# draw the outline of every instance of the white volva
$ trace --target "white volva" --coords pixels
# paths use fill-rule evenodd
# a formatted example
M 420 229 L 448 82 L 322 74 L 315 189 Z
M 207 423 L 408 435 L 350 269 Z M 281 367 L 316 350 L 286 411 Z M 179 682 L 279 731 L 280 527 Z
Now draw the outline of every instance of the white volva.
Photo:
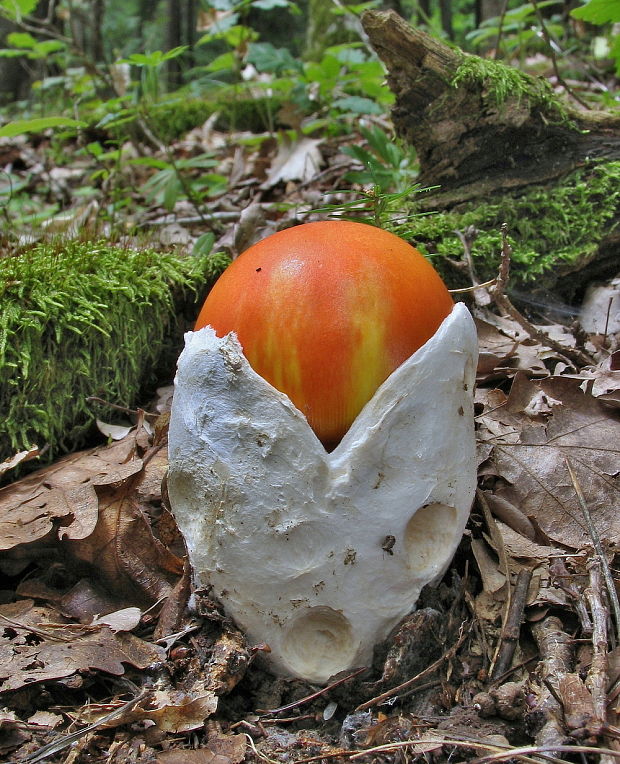
M 476 329 L 464 305 L 457 304 L 432 338 L 389 376 L 364 408 L 336 449 L 328 454 L 292 401 L 252 371 L 234 334 L 219 339 L 210 327 L 186 334 L 186 346 L 179 360 L 169 434 L 169 500 L 185 540 L 196 584 L 208 587 L 252 641 L 269 643 L 271 670 L 321 683 L 337 672 L 370 663 L 374 646 L 413 608 L 422 587 L 443 575 L 464 531 L 476 484 L 473 396 L 477 350 Z

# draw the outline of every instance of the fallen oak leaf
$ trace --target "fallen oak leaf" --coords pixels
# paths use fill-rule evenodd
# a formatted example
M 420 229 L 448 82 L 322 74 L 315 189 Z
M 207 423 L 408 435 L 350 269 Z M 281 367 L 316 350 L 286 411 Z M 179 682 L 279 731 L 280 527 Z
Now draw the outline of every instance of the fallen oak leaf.
M 191 750 L 179 749 L 162 752 L 157 755 L 156 764 L 230 764 L 230 760 L 223 756 L 215 754 L 208 748 L 200 748 Z
M 128 437 L 109 446 L 73 455 L 0 491 L 0 546 L 10 553 L 2 559 L 2 569 L 15 575 L 34 559 L 60 557 L 66 569 L 83 567 L 86 562 L 114 599 L 107 608 L 87 606 L 85 614 L 71 612 L 85 622 L 91 616 L 133 606 L 151 605 L 167 596 L 182 572 L 182 561 L 155 538 L 144 509 L 158 508 L 161 502 L 161 482 L 167 463 L 164 432 L 157 433 L 158 444 L 144 451 L 148 436 L 144 427 L 138 426 Z
M 136 500 L 134 492 L 144 473 L 142 473 L 124 485 L 97 487 L 99 506 L 97 524 L 88 538 L 66 541 L 66 548 L 73 558 L 87 564 L 97 570 L 101 581 L 109 591 L 113 592 L 128 605 L 149 605 L 169 595 L 177 578 L 183 573 L 183 562 L 154 537 L 149 521 Z
M 186 691 L 170 689 L 154 691 L 124 713 L 116 715 L 112 720 L 103 723 L 102 727 L 113 727 L 138 722 L 149 721 L 154 723 L 161 731 L 174 734 L 186 732 L 202 727 L 205 720 L 217 710 L 218 699 L 213 691 L 204 686 L 203 681 L 199 680 Z M 81 719 L 90 723 L 95 723 L 108 715 L 111 708 L 110 704 L 102 705 L 93 704 L 82 709 Z
M 49 584 L 45 572 L 41 578 L 27 578 L 18 585 L 16 592 L 19 597 L 38 599 L 53 605 L 63 616 L 75 619 L 84 624 L 90 623 L 94 617 L 100 614 L 108 614 L 118 610 L 119 604 L 112 593 L 107 592 L 95 582 L 85 578 L 79 579 L 73 586 L 60 590 Z
M 66 456 L 49 466 L 0 489 L 0 550 L 7 551 L 17 546 L 30 544 L 44 538 L 52 532 L 60 538 L 83 538 L 91 533 L 97 522 L 97 498 L 94 486 L 115 484 L 142 470 L 142 459 L 135 458 L 133 437 L 112 445 Z
M 565 457 L 569 457 L 588 500 L 591 514 L 600 536 L 612 545 L 620 545 L 620 518 L 614 508 L 617 503 L 619 484 L 618 456 L 620 452 L 620 422 L 615 414 L 589 394 L 580 389 L 579 380 L 561 377 L 554 377 L 535 382 L 521 377 L 508 397 L 504 412 L 489 413 L 490 418 L 502 418 L 514 425 L 517 439 L 512 432 L 509 443 L 500 436 L 494 439 L 493 457 L 497 472 L 505 482 L 496 493 L 516 506 L 544 533 L 551 542 L 565 548 L 581 549 L 592 544 L 584 524 L 576 495 L 567 471 Z M 532 416 L 527 405 L 542 392 L 551 401 L 550 412 Z
M 125 662 L 142 670 L 165 659 L 165 652 L 162 648 L 145 642 L 128 633 L 115 633 L 105 626 L 95 632 L 72 636 L 71 641 L 56 642 L 44 638 L 40 644 L 16 644 L 6 639 L 0 642 L 0 693 L 16 690 L 30 684 L 69 677 L 77 672 L 92 669 L 115 675 L 123 675 Z

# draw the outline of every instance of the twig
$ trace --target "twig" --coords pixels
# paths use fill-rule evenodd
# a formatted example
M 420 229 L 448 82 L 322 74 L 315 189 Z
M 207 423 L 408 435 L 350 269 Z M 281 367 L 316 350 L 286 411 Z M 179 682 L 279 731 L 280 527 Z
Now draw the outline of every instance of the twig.
M 583 514 L 586 525 L 596 553 L 599 559 L 608 594 L 613 610 L 616 629 L 615 636 L 617 643 L 620 643 L 620 603 L 612 574 L 605 554 L 603 549 L 598 531 L 593 521 L 582 490 L 577 477 L 567 456 L 565 456 L 565 462 Z
M 541 621 L 532 624 L 531 629 L 539 650 L 540 656 L 539 673 L 545 689 L 541 689 L 536 709 L 542 714 L 543 724 L 536 736 L 536 742 L 547 749 L 551 746 L 554 751 L 566 741 L 566 733 L 563 723 L 564 709 L 556 697 L 558 688 L 561 681 L 570 670 L 573 663 L 573 658 L 570 637 L 565 633 L 561 620 L 554 616 L 548 616 Z M 545 679 L 553 683 L 553 693 L 545 683 Z
M 290 710 L 308 702 L 312 701 L 336 687 L 346 682 L 367 670 L 366 667 L 361 667 L 352 673 L 317 691 L 301 699 L 284 706 L 274 709 L 267 710 L 257 709 L 257 713 L 265 715 L 273 715 Z
M 506 13 L 507 13 L 508 4 L 508 0 L 504 0 L 499 18 L 494 54 L 494 60 L 498 60 L 500 57 L 500 47 Z
M 513 758 L 520 758 L 524 756 L 543 754 L 548 752 L 567 753 L 573 754 L 578 753 L 588 753 L 611 756 L 616 759 L 620 759 L 620 751 L 615 751 L 594 746 L 570 745 L 561 745 L 557 746 L 526 746 L 478 758 L 470 761 L 469 764 L 488 764 Z M 565 764 L 565 760 L 555 758 L 551 761 L 559 761 Z M 527 759 L 529 762 L 533 759 Z
M 501 643 L 490 679 L 494 680 L 509 669 L 519 639 L 523 617 L 523 612 L 526 604 L 529 587 L 532 576 L 532 569 L 523 569 L 518 572 L 517 580 L 512 592 L 510 608 L 503 626 L 501 634 Z
M 589 729 L 590 733 L 596 736 L 600 735 L 607 722 L 607 688 L 609 679 L 608 674 L 608 643 L 607 624 L 608 612 L 603 603 L 602 594 L 603 584 L 601 574 L 601 564 L 600 559 L 594 558 L 588 564 L 590 584 L 585 593 L 589 603 L 592 615 L 593 627 L 592 637 L 593 653 L 591 665 L 586 680 L 586 684 L 592 695 L 595 729 Z
M 581 631 L 583 635 L 592 635 L 592 622 L 580 589 L 573 581 L 572 577 L 563 559 L 555 558 L 549 566 L 549 571 L 553 585 L 562 591 L 570 599 L 571 603 L 577 614 L 581 625 Z
M 485 282 L 473 285 L 469 287 L 460 288 L 456 289 L 450 289 L 448 290 L 450 294 L 468 293 L 478 289 L 488 289 L 489 287 L 493 287 L 497 283 L 495 278 Z
M 443 739 L 436 738 L 402 741 L 380 745 L 375 747 L 356 752 L 350 757 L 352 761 L 368 754 L 395 751 L 410 746 L 423 745 L 432 743 L 463 748 L 470 748 L 497 752 L 493 755 L 512 758 L 512 752 L 521 750 L 498 744 L 487 743 L 464 735 L 453 735 L 449 738 Z M 539 760 L 522 755 L 514 756 L 525 762 L 531 762 L 535 764 L 540 764 Z M 560 764 L 566 763 L 562 760 L 546 755 L 546 760 Z M 485 757 L 477 761 L 483 761 Z M 298 760 L 297 764 L 302 764 Z
M 0 614 L 0 619 L 11 627 L 17 631 L 26 631 L 51 641 L 60 642 L 71 642 L 75 640 L 75 635 L 66 636 L 66 637 L 61 634 L 57 634 L 37 627 L 33 625 L 24 624 L 19 621 Z M 79 628 L 83 628 L 81 624 Z
M 500 268 L 495 287 L 492 291 L 493 298 L 497 306 L 524 329 L 531 338 L 556 351 L 568 361 L 579 366 L 585 366 L 594 365 L 594 360 L 587 354 L 577 348 L 571 348 L 550 337 L 536 327 L 521 314 L 505 294 L 505 289 L 508 280 L 512 250 L 507 238 L 507 224 L 503 223 L 501 227 L 502 241 L 502 257 Z
M 323 753 L 297 760 L 296 764 L 307 764 L 311 762 L 336 758 L 347 758 L 354 760 L 371 754 L 396 752 L 411 747 L 433 744 L 447 746 L 494 752 L 486 756 L 471 760 L 469 764 L 484 764 L 495 761 L 502 761 L 506 759 L 514 759 L 531 764 L 540 764 L 540 759 L 557 764 L 565 764 L 566 760 L 550 755 L 555 752 L 564 753 L 583 753 L 606 754 L 615 758 L 620 758 L 620 752 L 592 746 L 564 745 L 551 747 L 545 746 L 529 746 L 518 748 L 497 745 L 461 736 L 453 735 L 449 738 L 424 738 L 401 741 L 385 744 L 362 750 L 346 750 Z M 261 759 L 271 761 L 261 754 L 252 745 L 254 752 L 258 754 Z
M 475 268 L 471 251 L 473 245 L 478 235 L 478 231 L 474 226 L 470 226 L 463 231 L 456 230 L 454 232 L 458 237 L 463 247 L 463 260 L 473 286 L 469 287 L 464 290 L 452 290 L 458 292 L 474 290 L 474 302 L 481 308 L 487 306 L 491 301 L 490 292 L 486 289 L 481 288 L 491 286 L 495 283 L 495 280 L 481 284 Z M 476 291 L 481 289 L 483 291 Z
M 506 582 L 506 596 L 502 621 L 504 628 L 508 621 L 512 606 L 512 601 L 513 593 L 510 584 L 510 561 L 501 535 L 493 517 L 488 500 L 484 493 L 481 489 L 476 489 L 476 498 L 482 510 L 487 526 L 488 531 L 497 552 L 500 564 L 500 571 L 504 574 Z M 490 668 L 490 675 L 495 677 L 495 663 L 497 662 L 502 645 L 500 640 L 495 649 Z
M 439 658 L 426 668 L 413 677 L 397 686 L 390 689 L 378 696 L 363 703 L 356 708 L 355 713 L 360 712 L 380 703 L 395 695 L 401 694 L 403 690 L 408 688 L 421 679 L 433 673 L 444 661 L 449 660 L 454 656 L 463 643 L 469 632 L 465 627 L 465 622 L 462 622 L 459 632 L 459 636 L 456 643 Z
M 141 412 L 147 417 L 157 419 L 159 414 L 146 411 L 142 409 L 133 409 L 107 401 L 97 396 L 89 396 L 84 400 L 88 403 L 97 403 L 105 406 L 109 408 L 126 414 L 132 416 L 139 416 Z

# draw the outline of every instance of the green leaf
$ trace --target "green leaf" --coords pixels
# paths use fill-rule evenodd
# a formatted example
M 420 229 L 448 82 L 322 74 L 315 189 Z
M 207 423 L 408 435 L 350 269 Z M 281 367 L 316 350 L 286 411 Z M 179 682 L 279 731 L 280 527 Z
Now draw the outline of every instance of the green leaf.
M 0 0 L 0 14 L 7 16 L 12 19 L 18 19 L 25 15 L 31 14 L 36 8 L 38 4 L 38 0 Z
M 205 68 L 208 71 L 214 72 L 230 70 L 234 69 L 236 60 L 233 52 L 229 51 L 218 56 L 209 63 Z
M 198 237 L 193 246 L 191 255 L 196 256 L 207 256 L 211 251 L 215 241 L 215 236 L 212 232 L 208 232 Z
M 182 192 L 181 184 L 177 176 L 173 174 L 171 174 L 164 186 L 163 193 L 163 205 L 166 210 L 172 211 Z
M 24 55 L 24 51 L 17 49 L 0 49 L 0 57 L 5 58 L 16 58 L 20 57 Z
M 46 118 L 39 118 L 27 120 L 20 120 L 9 123 L 0 128 L 0 137 L 12 137 L 26 133 L 39 132 L 49 128 L 64 127 L 86 127 L 86 122 L 73 119 L 61 117 L 50 117 Z
M 144 166 L 154 168 L 160 170 L 168 170 L 172 169 L 172 165 L 167 161 L 151 157 L 140 157 L 127 160 L 127 163 L 133 165 Z
M 7 35 L 6 40 L 10 46 L 18 48 L 34 48 L 37 44 L 37 40 L 33 36 L 28 33 L 13 32 Z
M 289 6 L 288 0 L 254 0 L 251 7 L 266 11 L 271 10 L 275 8 L 285 8 Z
M 333 106 L 343 111 L 348 111 L 360 114 L 382 114 L 384 111 L 382 107 L 370 99 L 359 96 L 346 96 L 334 100 L 332 103 Z
M 264 43 L 250 43 L 247 59 L 248 63 L 254 64 L 259 71 L 280 74 L 285 71 L 302 71 L 301 63 L 292 56 L 289 50 L 285 48 L 277 48 L 271 43 L 266 42 Z
M 156 50 L 146 54 L 142 53 L 132 53 L 127 58 L 118 60 L 117 64 L 126 63 L 141 67 L 155 68 L 159 66 L 164 62 L 182 55 L 188 49 L 188 45 L 176 47 L 168 51 L 164 52 L 160 50 Z
M 590 0 L 584 6 L 571 10 L 571 16 L 591 23 L 600 25 L 609 22 L 620 22 L 620 0 Z

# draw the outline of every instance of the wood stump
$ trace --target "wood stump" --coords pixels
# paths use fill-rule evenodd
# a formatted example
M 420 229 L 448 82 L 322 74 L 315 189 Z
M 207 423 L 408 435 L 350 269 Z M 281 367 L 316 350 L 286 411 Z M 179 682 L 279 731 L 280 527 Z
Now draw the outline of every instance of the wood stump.
M 372 45 L 387 67 L 389 85 L 397 98 L 392 114 L 397 133 L 416 148 L 421 166 L 420 182 L 424 185 L 441 184 L 442 206 L 520 188 L 535 183 L 548 183 L 587 163 L 620 158 L 620 117 L 598 112 L 578 111 L 561 103 L 545 80 L 529 76 L 503 64 L 467 54 L 412 27 L 392 11 L 367 11 L 362 18 L 363 25 Z

